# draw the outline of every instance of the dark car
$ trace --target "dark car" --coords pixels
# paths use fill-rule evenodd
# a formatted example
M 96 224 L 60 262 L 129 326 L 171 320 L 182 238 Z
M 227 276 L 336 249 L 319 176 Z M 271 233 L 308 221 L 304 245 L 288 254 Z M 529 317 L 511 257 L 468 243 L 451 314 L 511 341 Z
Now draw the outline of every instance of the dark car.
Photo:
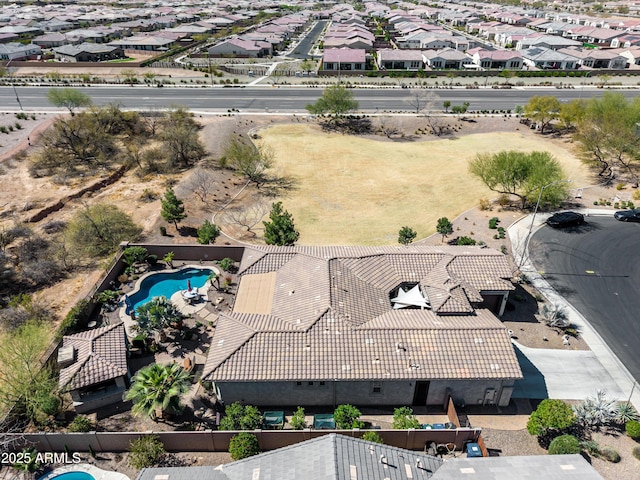
M 563 212 L 559 212 L 554 214 L 547 219 L 547 223 L 550 227 L 557 228 L 579 225 L 584 223 L 584 216 L 579 213 L 571 211 L 567 211 Z
M 628 210 L 618 211 L 614 213 L 614 218 L 620 221 L 631 222 L 640 222 L 640 209 L 632 209 Z

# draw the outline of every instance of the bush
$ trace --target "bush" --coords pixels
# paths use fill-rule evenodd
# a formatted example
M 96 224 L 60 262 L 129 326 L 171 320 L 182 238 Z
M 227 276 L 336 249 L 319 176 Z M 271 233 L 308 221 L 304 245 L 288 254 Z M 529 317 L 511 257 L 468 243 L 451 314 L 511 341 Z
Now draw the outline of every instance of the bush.
M 226 257 L 219 261 L 218 260 L 218 264 L 223 271 L 227 271 L 228 272 L 232 269 L 235 264 L 234 260 L 230 258 Z
M 289 423 L 292 429 L 296 430 L 300 430 L 308 427 L 306 423 L 304 408 L 299 406 L 293 414 Z
M 138 469 L 149 468 L 160 463 L 165 454 L 164 445 L 158 436 L 154 435 L 143 436 L 131 442 L 130 444 L 129 453 L 130 451 L 128 462 L 134 468 Z
M 635 420 L 630 420 L 632 421 L 628 421 L 625 425 L 625 429 L 628 436 L 635 440 L 640 439 L 640 422 Z
M 162 236 L 166 236 L 167 234 L 167 230 L 165 226 L 161 226 L 160 225 L 159 230 Z
M 483 198 L 479 200 L 479 209 L 483 211 L 490 210 L 491 206 L 491 202 L 487 199 L 485 198 Z
M 342 429 L 363 428 L 365 423 L 359 420 L 361 413 L 357 408 L 348 404 L 344 405 L 339 405 L 334 412 L 334 417 L 337 429 Z
M 69 426 L 68 429 L 69 432 L 89 432 L 94 430 L 94 426 L 91 420 L 87 416 L 81 415 L 77 415 L 73 420 Z
M 255 406 L 249 405 L 244 406 L 237 401 L 226 407 L 225 414 L 220 423 L 219 430 L 252 430 L 260 428 L 262 424 L 262 414 Z
M 561 430 L 569 427 L 573 425 L 575 418 L 574 413 L 570 405 L 561 400 L 551 399 L 544 399 L 537 408 L 531 415 L 527 423 L 527 430 L 532 435 L 544 435 L 550 430 Z
M 240 460 L 260 453 L 258 438 L 254 434 L 247 432 L 241 432 L 231 438 L 229 446 L 229 452 L 233 460 Z
M 81 329 L 87 325 L 90 311 L 90 302 L 86 299 L 82 299 L 76 303 L 62 321 L 56 333 L 56 339 L 59 340 L 64 336 L 75 331 L 77 327 Z
M 470 237 L 464 236 L 458 238 L 456 244 L 459 246 L 472 245 L 476 245 L 476 240 Z
M 382 438 L 377 432 L 373 431 L 368 431 L 363 434 L 362 439 L 366 441 L 382 444 L 384 443 Z
M 497 217 L 492 217 L 489 221 L 489 228 L 492 229 L 496 229 L 499 222 L 499 218 Z
M 613 448 L 609 446 L 605 446 L 599 452 L 601 457 L 612 463 L 616 463 L 620 462 L 621 458 L 618 452 Z
M 549 446 L 548 453 L 551 455 L 578 454 L 581 452 L 580 442 L 575 436 L 566 434 L 555 438 L 552 440 Z
M 411 429 L 409 428 L 418 429 L 422 426 L 413 413 L 413 410 L 409 407 L 400 407 L 394 409 L 393 418 L 392 428 L 395 429 Z
M 640 446 L 635 446 L 632 451 L 632 454 L 636 459 L 640 460 Z

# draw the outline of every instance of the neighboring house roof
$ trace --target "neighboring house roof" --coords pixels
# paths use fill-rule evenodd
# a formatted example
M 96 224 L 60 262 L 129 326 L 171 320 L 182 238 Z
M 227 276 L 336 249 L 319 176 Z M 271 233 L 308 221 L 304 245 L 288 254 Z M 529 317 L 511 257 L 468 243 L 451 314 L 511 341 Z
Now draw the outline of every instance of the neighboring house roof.
M 602 476 L 579 454 L 572 455 L 507 456 L 476 458 L 458 458 L 450 460 L 444 463 L 431 478 L 435 480 L 510 480 L 516 478 L 520 480 L 535 480 L 539 479 L 552 480 L 603 480 Z
M 289 480 L 341 480 L 362 479 L 373 480 L 417 478 L 423 479 L 430 478 L 433 473 L 443 465 L 443 460 L 417 452 L 332 433 L 310 440 L 264 453 L 217 467 L 150 468 L 142 470 L 136 480 L 150 480 L 159 479 L 158 475 L 165 475 L 172 480 L 245 480 L 250 478 Z
M 351 380 L 521 378 L 521 371 L 505 327 L 490 311 L 480 308 L 474 309 L 482 300 L 481 292 L 512 290 L 511 272 L 504 254 L 491 249 L 423 246 L 400 247 L 246 247 L 239 271 L 240 279 L 234 311 L 220 314 L 203 375 L 215 381 Z M 418 284 L 431 309 L 395 310 L 390 300 L 398 294 L 398 288 L 410 288 Z M 256 296 L 263 296 L 264 302 L 254 302 Z
M 522 57 L 526 59 L 538 62 L 576 62 L 580 59 L 574 55 L 573 55 L 550 49 L 537 47 L 534 47 L 521 51 Z
M 366 58 L 366 53 L 364 49 L 336 48 L 325 48 L 323 55 L 323 62 L 356 63 L 364 63 Z
M 109 53 L 119 49 L 120 47 L 108 44 L 83 43 L 79 45 L 66 45 L 54 48 L 53 51 L 62 55 L 75 57 L 83 53 L 100 54 Z
M 420 50 L 398 49 L 381 49 L 377 51 L 378 55 L 379 61 L 418 61 L 422 62 L 422 54 Z
M 101 383 L 127 374 L 127 353 L 124 323 L 120 322 L 112 325 L 71 335 L 64 336 L 62 348 L 71 347 L 75 350 L 74 361 L 70 366 L 60 369 L 59 385 L 61 390 L 68 391 Z

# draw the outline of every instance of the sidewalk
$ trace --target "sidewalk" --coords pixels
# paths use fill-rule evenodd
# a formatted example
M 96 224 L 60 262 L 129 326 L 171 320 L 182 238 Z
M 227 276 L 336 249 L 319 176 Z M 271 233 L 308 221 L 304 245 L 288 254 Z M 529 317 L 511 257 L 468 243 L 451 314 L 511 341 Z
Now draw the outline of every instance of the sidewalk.
M 618 397 L 618 401 L 626 401 L 633 388 L 635 381 L 627 369 L 619 360 L 597 332 L 593 329 L 588 320 L 557 292 L 548 283 L 534 268 L 525 250 L 532 218 L 531 214 L 517 220 L 507 228 L 512 246 L 513 256 L 517 263 L 521 263 L 520 271 L 525 274 L 537 290 L 553 304 L 564 307 L 570 322 L 578 326 L 582 336 L 597 359 L 608 373 L 612 379 L 623 393 L 623 397 Z M 531 235 L 544 223 L 549 214 L 539 213 L 535 216 L 535 221 L 531 230 Z M 611 210 L 584 209 L 579 211 L 586 216 L 603 215 L 611 215 Z M 637 386 L 633 391 L 631 402 L 637 410 L 640 410 L 640 387 Z

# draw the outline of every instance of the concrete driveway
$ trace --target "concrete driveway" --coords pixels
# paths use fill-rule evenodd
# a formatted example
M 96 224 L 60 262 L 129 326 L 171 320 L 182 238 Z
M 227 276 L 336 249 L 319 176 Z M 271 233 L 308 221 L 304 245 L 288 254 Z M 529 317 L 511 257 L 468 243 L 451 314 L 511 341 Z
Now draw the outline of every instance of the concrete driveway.
M 539 399 L 550 398 L 566 400 L 583 400 L 587 397 L 593 397 L 597 390 L 606 390 L 608 399 L 617 400 L 625 400 L 623 393 L 609 373 L 600 362 L 592 351 L 565 350 L 528 348 L 513 341 L 525 379 L 516 382 L 512 397 Z

